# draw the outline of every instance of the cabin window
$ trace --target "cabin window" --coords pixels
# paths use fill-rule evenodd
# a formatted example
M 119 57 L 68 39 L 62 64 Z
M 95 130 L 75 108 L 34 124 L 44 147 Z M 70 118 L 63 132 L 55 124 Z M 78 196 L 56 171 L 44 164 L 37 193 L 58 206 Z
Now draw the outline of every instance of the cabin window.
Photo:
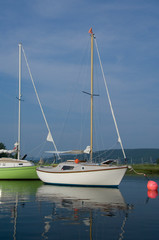
M 71 170 L 75 167 L 73 166 L 64 166 L 63 165 L 62 170 Z
M 82 170 L 84 170 L 84 167 L 82 167 Z
M 23 163 L 19 163 L 18 165 L 23 165 Z

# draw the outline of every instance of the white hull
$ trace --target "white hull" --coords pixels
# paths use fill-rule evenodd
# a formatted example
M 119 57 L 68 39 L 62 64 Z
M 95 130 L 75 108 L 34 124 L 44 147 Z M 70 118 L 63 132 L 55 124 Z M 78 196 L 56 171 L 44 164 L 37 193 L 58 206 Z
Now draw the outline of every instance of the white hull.
M 127 169 L 127 166 L 117 166 L 113 167 L 98 166 L 94 165 L 94 166 L 95 167 L 91 166 L 91 170 L 79 171 L 55 171 L 53 170 L 57 168 L 51 167 L 52 168 L 46 167 L 41 167 L 37 169 L 37 173 L 39 178 L 45 183 L 49 184 L 62 185 L 86 186 L 105 187 L 118 187 L 121 181 L 124 176 Z

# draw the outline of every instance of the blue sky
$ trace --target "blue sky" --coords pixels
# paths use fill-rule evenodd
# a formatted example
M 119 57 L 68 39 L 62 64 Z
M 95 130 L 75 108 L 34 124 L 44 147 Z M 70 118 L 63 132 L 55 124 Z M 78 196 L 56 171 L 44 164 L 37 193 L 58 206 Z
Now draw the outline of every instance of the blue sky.
M 158 148 L 159 120 L 159 69 L 158 65 L 159 59 L 159 2 L 154 0 L 149 1 L 145 0 L 119 0 L 114 1 L 102 0 L 95 1 L 87 0 L 76 1 L 72 0 L 32 0 L 23 1 L 0 0 L 0 7 L 0 106 L 1 110 L 0 127 L 0 141 L 4 143 L 7 148 L 11 148 L 17 139 L 17 122 L 18 70 L 18 43 L 22 42 L 40 98 L 52 133 L 59 150 L 77 148 L 77 142 L 81 134 L 76 126 L 80 112 L 72 97 L 81 98 L 75 83 L 77 78 L 79 84 L 80 69 L 83 69 L 83 65 L 90 39 L 88 31 L 91 26 L 95 33 L 107 81 L 123 144 L 125 148 Z M 23 58 L 22 85 L 23 92 L 22 113 L 22 153 L 30 152 L 46 140 L 47 130 L 39 108 Z M 102 149 L 111 147 L 116 142 L 117 136 L 109 130 L 114 128 L 108 125 L 111 118 L 108 117 L 108 123 L 102 122 L 100 131 L 104 133 Z M 89 130 L 81 144 L 82 149 L 89 144 Z M 74 115 L 68 122 L 67 115 Z M 51 146 L 45 146 L 49 151 Z M 42 151 L 43 147 L 38 152 Z

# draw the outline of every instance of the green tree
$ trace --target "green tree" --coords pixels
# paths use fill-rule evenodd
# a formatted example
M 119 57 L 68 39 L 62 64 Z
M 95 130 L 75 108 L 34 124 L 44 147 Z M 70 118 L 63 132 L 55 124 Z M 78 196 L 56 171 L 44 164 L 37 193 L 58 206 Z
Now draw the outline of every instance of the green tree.
M 6 147 L 1 141 L 0 144 L 0 149 L 6 149 Z M 1 153 L 0 155 L 0 159 L 2 157 L 6 157 L 8 155 L 5 153 Z
M 0 144 L 0 149 L 6 149 L 6 147 L 1 141 Z

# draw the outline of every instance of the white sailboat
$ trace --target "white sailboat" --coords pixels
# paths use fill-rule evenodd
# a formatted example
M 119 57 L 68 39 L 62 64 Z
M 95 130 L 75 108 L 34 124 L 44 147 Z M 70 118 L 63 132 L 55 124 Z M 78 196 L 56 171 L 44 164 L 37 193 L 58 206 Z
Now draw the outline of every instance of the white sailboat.
M 77 160 L 69 160 L 66 162 L 59 163 L 56 167 L 48 166 L 50 167 L 42 166 L 37 168 L 37 173 L 39 177 L 44 183 L 51 184 L 60 185 L 79 186 L 112 187 L 118 187 L 127 169 L 127 165 L 116 165 L 112 164 L 112 161 L 105 161 L 100 164 L 92 163 L 93 153 L 93 95 L 94 97 L 93 90 L 93 46 L 95 38 L 92 28 L 89 31 L 91 38 L 91 93 L 89 94 L 91 97 L 91 123 L 90 130 L 91 134 L 90 139 L 90 145 L 83 151 L 69 151 L 61 152 L 55 151 L 59 153 L 76 153 L 74 154 L 83 153 L 90 153 L 90 162 L 85 162 Z M 125 151 L 124 151 L 122 143 L 116 121 L 109 94 L 101 62 L 99 54 L 98 47 L 97 49 L 98 55 L 101 67 L 106 89 L 111 110 L 114 122 L 118 137 L 118 140 L 120 143 L 125 160 L 126 158 Z

